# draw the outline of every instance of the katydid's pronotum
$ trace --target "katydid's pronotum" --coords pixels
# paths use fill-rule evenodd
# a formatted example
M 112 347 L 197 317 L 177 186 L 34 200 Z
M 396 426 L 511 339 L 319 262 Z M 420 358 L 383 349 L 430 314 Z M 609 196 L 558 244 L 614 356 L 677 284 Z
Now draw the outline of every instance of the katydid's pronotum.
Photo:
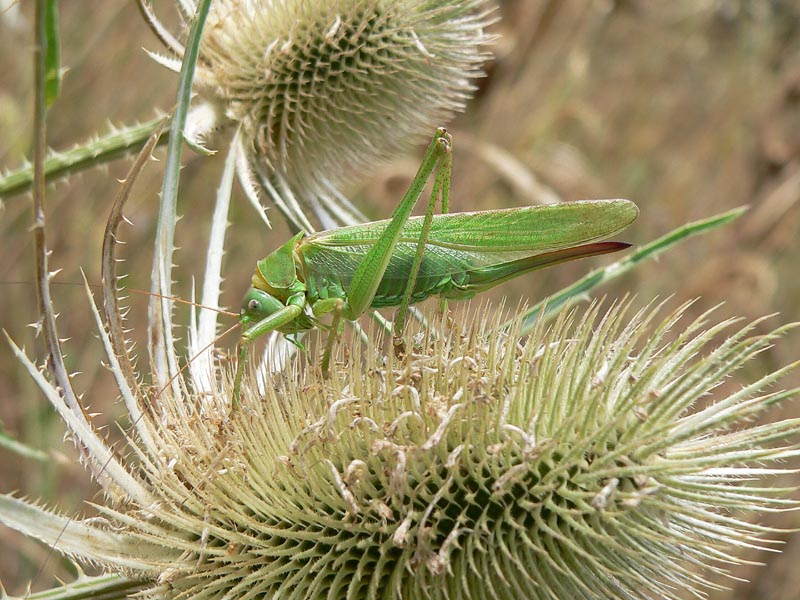
M 638 216 L 638 208 L 628 200 L 597 200 L 531 207 L 448 214 L 452 146 L 450 135 L 441 127 L 434 135 L 417 174 L 390 219 L 310 234 L 301 232 L 258 263 L 239 318 L 243 330 L 234 389 L 234 404 L 238 404 L 243 368 L 249 343 L 274 329 L 288 335 L 320 326 L 319 318 L 328 313 L 334 314 L 329 341 L 321 364 L 324 373 L 328 369 L 333 339 L 337 334 L 340 318 L 355 320 L 370 308 L 399 307 L 394 323 L 395 348 L 399 345 L 408 306 L 433 295 L 448 299 L 467 299 L 516 276 L 562 262 L 616 251 L 630 246 L 619 242 L 597 242 L 626 228 Z M 434 181 L 425 217 L 409 217 L 432 174 Z M 445 214 L 433 215 L 438 200 Z

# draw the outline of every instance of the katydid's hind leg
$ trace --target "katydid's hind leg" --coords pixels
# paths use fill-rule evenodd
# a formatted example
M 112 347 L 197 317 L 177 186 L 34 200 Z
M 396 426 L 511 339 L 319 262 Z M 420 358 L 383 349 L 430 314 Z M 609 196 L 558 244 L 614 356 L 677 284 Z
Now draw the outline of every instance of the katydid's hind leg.
M 436 206 L 438 200 L 441 204 L 444 213 L 449 209 L 449 197 L 452 162 L 452 143 L 451 136 L 445 132 L 441 139 L 444 145 L 442 156 L 437 167 L 433 188 L 431 193 L 413 263 L 402 299 L 395 318 L 394 326 L 393 343 L 395 355 L 399 357 L 405 354 L 405 349 L 402 337 L 406 316 L 423 258 L 425 249 L 429 235 Z
M 337 299 L 332 312 L 334 315 L 321 362 L 321 370 L 324 378 L 328 378 L 331 358 L 334 346 L 340 336 L 342 321 L 342 314 L 344 303 L 342 299 Z
M 355 320 L 369 308 L 373 301 L 378 288 L 384 276 L 405 224 L 431 176 L 438 167 L 449 146 L 449 134 L 441 127 L 436 132 L 427 150 L 417 173 L 403 197 L 393 212 L 388 224 L 381 235 L 367 253 L 358 266 L 347 289 L 343 316 L 349 320 Z
M 450 139 L 450 151 L 444 156 L 442 166 L 443 176 L 441 192 L 441 210 L 442 214 L 449 214 L 449 198 L 451 186 L 452 160 L 452 139 Z M 448 312 L 448 300 L 444 297 L 440 297 L 439 304 L 439 310 L 443 315 L 447 315 L 447 319 L 448 327 L 452 328 L 452 317 Z
M 452 151 L 453 153 L 452 136 L 446 132 L 447 147 L 446 151 L 442 159 L 440 168 L 437 174 L 437 180 L 441 175 L 441 188 L 440 192 L 441 196 L 441 211 L 443 215 L 449 213 L 449 198 L 451 186 L 452 162 Z

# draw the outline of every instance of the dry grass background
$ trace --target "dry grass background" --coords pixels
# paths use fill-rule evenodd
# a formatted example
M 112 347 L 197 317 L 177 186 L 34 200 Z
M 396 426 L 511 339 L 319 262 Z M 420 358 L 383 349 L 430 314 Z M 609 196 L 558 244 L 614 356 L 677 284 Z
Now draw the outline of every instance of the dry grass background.
M 642 217 L 620 238 L 641 244 L 685 222 L 748 203 L 752 209 L 735 225 L 688 243 L 605 290 L 610 298 L 632 291 L 641 301 L 673 295 L 676 303 L 699 296 L 698 311 L 723 302 L 717 316 L 758 316 L 778 311 L 781 323 L 800 319 L 800 8 L 798 0 L 679 0 L 673 1 L 507 0 L 501 3 L 497 57 L 467 113 L 454 122 L 455 158 L 452 204 L 454 210 L 515 206 L 554 196 L 564 199 L 626 197 L 638 202 Z M 62 149 L 116 124 L 151 119 L 156 107 L 167 111 L 174 97 L 175 77 L 149 60 L 141 48 L 159 48 L 131 2 L 62 3 L 62 59 L 67 71 L 61 96 L 49 115 L 49 143 Z M 47 461 L 24 460 L 0 449 L 1 491 L 15 490 L 74 512 L 89 511 L 83 502 L 97 493 L 63 436 L 62 424 L 0 343 L 0 423 L 6 432 L 50 455 Z M 64 270 L 56 281 L 79 282 L 82 268 L 90 281 L 98 282 L 102 234 L 107 212 L 127 165 L 123 161 L 55 186 L 48 199 L 49 236 L 54 266 Z M 0 327 L 41 355 L 41 345 L 27 324 L 36 321 L 29 197 L 19 196 L 6 200 L 0 213 Z M 30 6 L 23 5 L 21 29 L 0 18 L 0 165 L 9 169 L 29 153 L 31 116 Z M 66 285 L 54 289 L 62 336 L 70 337 L 67 358 L 101 423 L 111 424 L 121 414 L 109 376 L 100 365 L 100 352 L 81 287 Z M 180 264 L 197 273 L 221 160 L 188 154 L 181 184 L 182 210 Z M 236 308 L 256 260 L 286 239 L 287 232 L 273 210 L 274 231 L 265 230 L 241 200 L 233 209 L 223 302 Z M 748 556 L 767 565 L 735 571 L 749 582 L 718 579 L 732 590 L 712 594 L 712 599 L 796 598 L 800 575 L 792 566 L 800 557 L 800 537 L 785 535 L 784 554 Z M 135 225 L 124 230 L 127 286 L 147 289 L 159 180 L 158 166 L 152 167 L 139 179 L 128 215 Z M 48 587 L 55 577 L 71 578 L 70 566 L 39 545 L 0 529 L 0 582 L 18 594 L 32 578 L 36 588 Z M 417 157 L 402 157 L 351 190 L 354 198 L 371 218 L 386 217 L 416 168 Z M 536 300 L 587 271 L 584 263 L 512 281 L 495 294 Z M 800 357 L 800 335 L 794 334 L 750 367 L 765 370 Z M 130 324 L 140 345 L 144 335 L 144 301 L 133 296 Z M 799 527 L 800 516 L 764 516 L 765 524 Z M 178 292 L 188 298 L 191 280 L 177 281 Z M 781 410 L 800 416 L 800 407 L 789 405 Z

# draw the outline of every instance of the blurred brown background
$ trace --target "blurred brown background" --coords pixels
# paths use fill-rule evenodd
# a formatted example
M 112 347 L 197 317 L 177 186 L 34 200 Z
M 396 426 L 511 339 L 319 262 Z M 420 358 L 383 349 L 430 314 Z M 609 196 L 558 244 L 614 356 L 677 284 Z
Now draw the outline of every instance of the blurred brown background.
M 696 312 L 724 302 L 716 317 L 780 314 L 767 325 L 800 319 L 800 1 L 796 0 L 606 0 L 508 0 L 500 3 L 496 57 L 467 112 L 450 125 L 455 140 L 453 211 L 513 206 L 549 199 L 627 197 L 639 204 L 642 215 L 620 238 L 642 244 L 684 223 L 748 203 L 752 210 L 732 226 L 688 243 L 603 290 L 610 298 L 633 292 L 641 303 L 674 295 L 674 304 L 699 296 Z M 161 49 L 130 1 L 62 2 L 62 62 L 67 69 L 62 94 L 50 113 L 48 140 L 60 150 L 117 125 L 152 119 L 156 108 L 168 110 L 174 98 L 176 77 L 150 60 L 141 48 Z M 6 343 L 0 343 L 0 425 L 5 432 L 51 456 L 47 461 L 24 460 L 0 448 L 0 492 L 15 490 L 74 514 L 90 512 L 83 502 L 98 493 L 63 437 L 62 424 L 10 355 Z M 47 199 L 52 266 L 64 270 L 56 282 L 79 282 L 82 268 L 91 283 L 99 280 L 100 251 L 107 212 L 129 164 L 124 160 L 56 185 Z M 15 168 L 29 152 L 31 124 L 31 6 L 23 5 L 0 15 L 0 167 Z M 41 343 L 27 325 L 36 321 L 29 196 L 6 199 L 0 215 L 0 324 L 16 341 L 42 357 Z M 85 298 L 80 286 L 66 285 L 54 289 L 62 337 L 70 337 L 67 360 L 88 403 L 115 436 L 121 411 L 104 367 Z M 210 211 L 224 152 L 212 159 L 187 153 L 181 184 L 180 273 L 199 273 Z M 223 302 L 236 309 L 256 260 L 285 240 L 288 233 L 276 211 L 270 211 L 276 228 L 265 230 L 239 195 L 231 216 Z M 784 554 L 750 553 L 746 558 L 767 564 L 734 571 L 749 582 L 716 577 L 714 582 L 732 589 L 711 594 L 713 599 L 798 598 L 800 573 L 790 565 L 800 558 L 800 538 L 783 533 Z M 160 170 L 154 163 L 139 180 L 127 214 L 134 226 L 123 227 L 126 285 L 147 290 Z M 36 589 L 50 586 L 54 577 L 72 578 L 70 565 L 38 544 L 0 528 L 0 579 L 11 593 L 22 593 L 31 579 Z M 416 168 L 417 157 L 408 155 L 350 190 L 355 201 L 373 219 L 386 217 Z M 536 300 L 575 279 L 590 267 L 585 262 L 522 278 L 501 287 L 494 296 Z M 765 354 L 740 377 L 749 379 L 800 357 L 800 336 L 796 333 Z M 142 348 L 146 299 L 132 296 L 130 324 Z M 800 517 L 789 514 L 762 516 L 763 524 L 799 527 Z M 797 404 L 783 407 L 764 418 L 800 416 Z M 176 292 L 189 298 L 191 276 L 176 282 Z M 784 385 L 800 384 L 798 375 Z M 788 478 L 775 485 L 799 483 Z

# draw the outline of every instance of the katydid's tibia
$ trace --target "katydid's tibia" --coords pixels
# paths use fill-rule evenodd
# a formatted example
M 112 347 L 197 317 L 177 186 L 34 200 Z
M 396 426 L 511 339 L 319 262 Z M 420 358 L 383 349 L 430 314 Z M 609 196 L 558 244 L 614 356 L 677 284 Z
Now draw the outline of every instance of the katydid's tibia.
M 434 295 L 446 299 L 466 299 L 517 276 L 566 261 L 613 252 L 630 246 L 620 242 L 598 242 L 626 228 L 639 215 L 636 205 L 626 200 L 595 200 L 540 206 L 448 214 L 451 162 L 451 136 L 439 128 L 430 143 L 417 174 L 390 219 L 310 234 L 300 233 L 258 263 L 241 310 L 242 335 L 234 389 L 234 405 L 238 404 L 247 346 L 258 337 L 271 331 L 292 334 L 321 326 L 319 318 L 328 313 L 335 314 L 322 365 L 323 373 L 328 369 L 332 345 L 341 318 L 354 321 L 370 308 L 399 307 L 393 330 L 397 348 L 408 306 Z M 434 182 L 425 217 L 409 217 L 431 176 Z M 438 201 L 444 214 L 433 215 Z

